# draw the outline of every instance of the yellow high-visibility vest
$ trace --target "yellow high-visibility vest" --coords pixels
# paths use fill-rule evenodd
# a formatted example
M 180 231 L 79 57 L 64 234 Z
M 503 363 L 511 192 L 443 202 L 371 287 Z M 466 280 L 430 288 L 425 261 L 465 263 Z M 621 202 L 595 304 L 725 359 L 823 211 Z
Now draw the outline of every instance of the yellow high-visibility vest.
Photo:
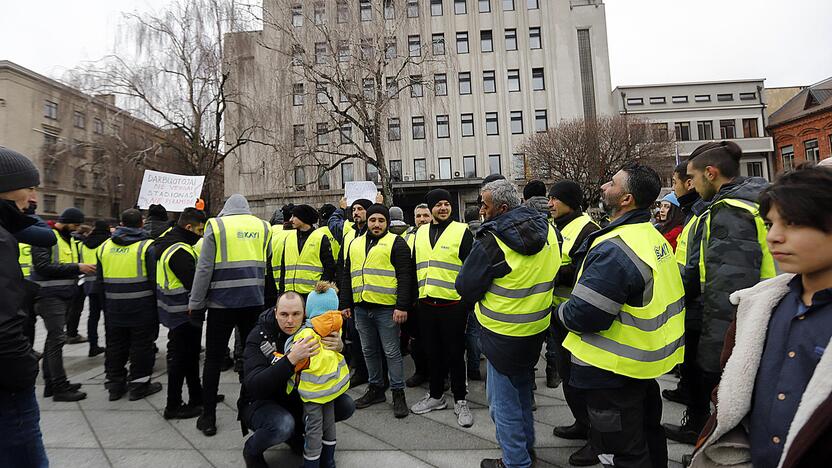
M 284 291 L 294 291 L 300 294 L 308 294 L 314 290 L 315 286 L 321 279 L 323 275 L 323 263 L 320 256 L 321 243 L 325 236 L 324 232 L 319 230 L 312 231 L 304 243 L 302 250 L 299 253 L 298 230 L 292 230 L 285 238 L 283 251 Z
M 208 220 L 214 239 L 216 247 L 212 277 L 207 297 L 209 308 L 237 308 L 262 306 L 264 302 L 265 278 L 267 253 L 270 243 L 270 231 L 268 223 L 252 215 L 245 214 L 216 217 Z
M 18 243 L 19 251 L 19 263 L 23 277 L 27 279 L 30 278 L 32 269 L 32 264 L 31 245 L 23 243 Z
M 281 269 L 281 265 L 286 237 L 295 231 L 292 229 L 284 229 L 282 225 L 278 224 L 270 227 L 271 237 L 270 241 L 271 261 L 272 273 L 276 288 L 279 288 Z
M 318 228 L 329 240 L 331 252 L 334 260 L 337 260 L 340 253 L 341 247 L 340 243 L 336 240 L 334 236 L 328 226 L 323 226 Z
M 318 345 L 318 354 L 309 359 L 309 367 L 300 372 L 297 378 L 297 388 L 302 401 L 323 404 L 333 400 L 348 390 L 350 378 L 349 371 L 343 355 L 335 351 L 326 349 L 322 344 L 320 336 L 311 328 L 303 328 L 292 337 L 293 343 L 308 337 L 314 338 Z M 290 380 L 290 384 L 287 389 L 287 393 L 292 392 L 294 380 Z
M 193 247 L 186 243 L 178 242 L 165 249 L 157 261 L 155 282 L 156 286 L 157 306 L 168 313 L 173 314 L 179 314 L 187 312 L 188 308 L 189 291 L 184 286 L 182 282 L 173 271 L 170 266 L 170 259 L 176 252 L 181 250 L 192 256 L 195 263 L 198 257 Z
M 41 286 L 39 293 L 40 296 L 50 296 L 55 295 L 70 296 L 74 294 L 78 279 L 76 277 L 66 278 L 49 278 L 38 273 L 33 267 L 30 275 L 33 281 Z M 55 264 L 63 264 L 78 263 L 78 253 L 77 246 L 74 240 L 66 241 L 57 230 L 52 229 L 57 241 L 55 245 L 50 248 L 50 263 Z
M 427 224 L 420 227 L 415 236 L 415 253 L 419 298 L 422 299 L 427 297 L 448 300 L 460 300 L 461 297 L 455 288 L 455 282 L 463 263 L 459 256 L 460 245 L 467 230 L 467 225 L 453 220 L 441 234 L 432 248 L 429 234 L 431 226 Z
M 397 297 L 397 280 L 394 267 L 391 261 L 391 255 L 394 242 L 398 236 L 388 231 L 382 238 L 378 239 L 377 243 L 367 252 L 366 247 L 368 236 L 363 234 L 350 243 L 349 251 L 350 271 L 353 299 L 354 303 L 363 302 L 385 305 L 395 305 Z
M 573 264 L 569 254 L 575 245 L 577 238 L 586 226 L 591 223 L 598 227 L 597 222 L 596 224 L 588 214 L 584 213 L 568 223 L 561 232 L 563 240 L 561 251 L 562 266 Z M 555 294 L 554 302 L 556 306 L 567 301 L 572 291 L 572 287 L 565 285 L 559 285 L 555 287 L 554 296 Z
M 103 285 L 105 299 L 109 301 L 129 301 L 154 296 L 153 280 L 147 277 L 146 254 L 152 244 L 153 239 L 146 239 L 127 245 L 116 244 L 112 239 L 108 239 L 97 249 L 97 258 L 101 265 L 100 277 Z

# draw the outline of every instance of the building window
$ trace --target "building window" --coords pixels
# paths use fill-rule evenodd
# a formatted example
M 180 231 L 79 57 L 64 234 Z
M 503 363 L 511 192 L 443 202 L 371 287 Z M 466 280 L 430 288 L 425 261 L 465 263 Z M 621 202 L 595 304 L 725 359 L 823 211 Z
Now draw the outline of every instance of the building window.
M 317 185 L 319 190 L 330 190 L 330 185 L 329 174 L 325 166 L 322 165 L 318 167 Z
M 488 156 L 489 166 L 489 174 L 501 174 L 501 158 L 499 154 L 492 154 Z
M 657 138 L 664 140 L 668 140 L 668 127 L 666 123 L 652 123 L 651 126 L 652 134 Z
M 305 168 L 302 166 L 298 166 L 300 167 L 295 167 L 294 172 L 294 185 L 301 186 L 306 184 L 305 172 Z
M 430 0 L 431 10 L 431 15 L 434 16 L 442 16 L 443 14 L 443 0 Z
M 303 20 L 302 5 L 294 5 L 292 8 L 292 23 L 294 27 L 301 27 L 303 24 Z
M 407 0 L 407 17 L 412 18 L 419 17 L 419 5 L 418 0 Z
M 315 45 L 315 64 L 325 64 L 326 62 L 327 44 L 324 42 L 316 42 Z
M 374 49 L 373 40 L 370 38 L 362 38 L 360 42 L 360 48 L 362 57 L 367 60 L 373 60 Z
M 684 103 L 688 103 L 688 96 L 673 96 L 672 99 L 672 103 L 679 103 L 677 104 Z
M 697 121 L 698 139 L 701 140 L 713 140 L 713 121 Z
M 474 121 L 473 114 L 469 113 L 461 114 L 461 135 L 464 137 L 469 137 L 474 136 Z
M 527 0 L 527 8 L 530 9 L 528 10 L 539 9 L 539 0 Z
M 433 55 L 438 56 L 445 55 L 446 53 L 444 33 L 436 33 L 432 35 L 432 45 Z
M 375 99 L 375 83 L 373 78 L 365 78 L 362 83 L 364 98 L 371 101 Z
M 488 71 L 483 71 L 483 93 L 496 93 L 496 86 L 495 73 L 492 69 Z
M 547 110 L 535 110 L 535 132 L 546 132 L 548 129 L 548 119 Z
M 439 179 L 450 179 L 452 178 L 451 158 L 438 158 L 439 166 Z
M 412 98 L 418 98 L 423 97 L 424 93 L 423 85 L 422 80 L 422 75 L 410 75 L 410 94 Z
M 366 180 L 376 183 L 380 182 L 378 168 L 373 164 L 369 162 L 365 164 L 365 170 Z
M 542 49 L 541 29 L 540 27 L 529 27 L 529 49 Z
M 675 136 L 677 141 L 691 141 L 690 128 L 690 122 L 677 122 L 674 124 L 675 128 Z
M 364 142 L 367 143 L 371 142 L 371 135 L 373 135 L 374 129 L 374 121 L 373 119 L 369 119 L 366 127 L 361 129 L 364 135 Z
M 337 23 L 341 24 L 349 22 L 350 19 L 349 8 L 346 0 L 338 0 L 337 5 Z M 328 187 L 328 181 L 327 184 Z
M 804 142 L 805 153 L 805 157 L 806 161 L 814 163 L 818 163 L 820 159 L 820 155 L 818 141 L 817 139 L 813 139 Z
M 86 188 L 87 186 L 86 178 L 86 173 L 83 168 L 74 168 L 74 178 L 73 182 L 75 188 Z
M 325 4 L 322 2 L 317 2 L 314 6 L 314 23 L 317 25 L 321 25 L 326 23 L 326 15 Z
M 293 106 L 300 106 L 304 104 L 304 87 L 303 83 L 294 83 L 293 86 Z
M 93 129 L 94 133 L 100 135 L 104 133 L 104 125 L 103 121 L 97 118 L 96 117 L 93 121 L 94 126 Z
M 408 38 L 408 51 L 410 57 L 421 57 L 421 39 L 419 35 L 409 35 Z
M 666 98 L 664 97 L 650 97 L 649 101 L 651 105 L 652 104 L 666 104 Z
M 517 38 L 517 29 L 505 29 L 505 47 L 507 51 L 515 51 L 518 49 Z
M 594 119 L 596 115 L 595 90 L 594 77 L 593 58 L 590 29 L 579 29 L 577 33 L 582 97 L 584 116 L 587 119 Z
M 740 101 L 756 100 L 757 96 L 757 92 L 744 92 L 739 94 Z
M 711 102 L 711 96 L 709 95 L 695 95 L 695 102 Z
M 317 143 L 320 146 L 329 144 L 329 132 L 327 123 L 317 123 L 316 127 Z
M 514 179 L 526 179 L 529 175 L 525 154 L 521 153 L 516 153 L 512 155 L 513 173 Z
M 545 90 L 545 77 L 543 68 L 532 68 L 532 90 Z
M 412 119 L 412 138 L 415 140 L 421 139 L 425 139 L 425 120 L 423 116 L 413 116 Z
M 292 53 L 291 64 L 293 66 L 298 66 L 302 65 L 303 61 L 303 55 L 304 51 L 302 47 L 296 44 L 292 46 L 291 55 Z
M 388 141 L 401 141 L 401 134 L 400 119 L 398 118 L 392 117 L 388 119 Z
M 304 146 L 305 138 L 304 125 L 300 124 L 301 125 L 293 125 L 293 141 L 295 147 L 300 147 Z
M 454 12 L 456 15 L 460 15 L 467 14 L 467 0 L 454 0 Z
M 372 6 L 370 0 L 359 0 L 360 20 L 364 22 L 372 21 Z
M 489 0 L 479 0 L 479 12 L 482 13 L 486 13 L 491 12 L 491 1 Z
M 73 114 L 73 125 L 75 128 L 84 129 L 85 127 L 85 116 L 82 112 L 78 111 L 74 111 Z
M 470 72 L 459 72 L 459 95 L 468 95 L 472 93 L 471 80 L 471 76 Z
M 464 178 L 477 178 L 476 169 L 476 156 L 470 155 L 472 156 L 464 156 L 463 160 Z
M 43 195 L 43 202 L 44 212 L 51 213 L 56 213 L 56 195 Z
M 732 139 L 736 138 L 735 120 L 731 119 L 724 120 L 720 120 L 720 131 L 721 139 Z
M 435 74 L 434 78 L 435 96 L 447 96 L 447 75 L 443 73 L 441 74 Z
M 457 53 L 461 54 L 465 54 L 469 53 L 468 32 L 456 32 Z
M 350 182 L 354 181 L 354 170 L 352 162 L 346 162 L 341 164 L 341 168 L 342 188 L 346 182 Z
M 498 114 L 497 112 L 486 112 L 485 117 L 486 135 L 499 135 Z
M 727 94 L 717 94 L 717 101 L 720 102 L 724 102 L 733 101 L 734 99 L 733 94 L 729 93 L 725 93 Z
M 449 115 L 437 115 L 436 118 L 437 134 L 437 138 L 450 138 L 449 119 Z
M 742 119 L 743 129 L 743 138 L 755 138 L 759 136 L 758 129 L 758 118 L 750 118 L 748 119 Z
M 386 77 L 386 85 L 387 95 L 388 99 L 398 99 L 399 93 L 398 84 L 395 77 Z
M 84 198 L 77 197 L 73 198 L 73 206 L 78 209 L 82 211 L 86 211 L 86 199 Z
M 748 177 L 763 177 L 763 166 L 762 162 L 747 162 L 746 165 L 746 172 Z
M 348 123 L 346 124 L 342 124 L 340 128 L 340 144 L 350 144 L 352 141 L 352 125 Z
M 792 145 L 788 145 L 781 148 L 781 153 L 784 173 L 790 171 L 794 169 L 794 149 Z
M 504 0 L 502 1 L 503 7 L 503 11 L 511 11 L 515 10 L 515 7 L 514 0 Z
M 316 84 L 316 103 L 321 104 L 328 102 L 327 87 L 325 84 Z
M 45 101 L 44 106 L 44 117 L 55 120 L 59 119 L 58 118 L 58 104 L 54 102 L 50 101 Z
M 522 111 L 510 111 L 510 125 L 512 134 L 524 134 L 523 123 L 523 115 Z
M 630 106 L 636 106 L 643 105 L 644 103 L 644 99 L 640 97 L 636 97 L 638 98 L 627 98 L 627 105 Z
M 94 216 L 102 216 L 103 214 L 103 205 L 104 205 L 102 200 L 94 200 L 93 203 Z
M 397 55 L 397 42 L 395 36 L 391 36 L 386 39 L 385 50 L 385 58 L 389 60 L 395 59 Z
M 396 182 L 402 181 L 402 168 L 403 168 L 401 160 L 389 160 L 389 170 L 390 174 L 389 174 L 391 181 Z
M 489 52 L 493 52 L 494 48 L 493 47 L 493 36 L 491 30 L 482 30 L 480 35 L 481 45 L 481 52 L 487 53 Z
M 518 92 L 521 90 L 520 79 L 520 73 L 518 69 L 507 70 L 507 74 L 508 92 Z
M 427 180 L 427 172 L 426 159 L 414 159 L 414 180 Z
M 394 5 L 393 0 L 384 0 L 384 4 L 383 9 L 384 18 L 390 20 L 395 19 L 395 9 Z
M 350 47 L 348 41 L 344 40 L 339 40 L 337 60 L 341 63 L 345 63 L 349 62 L 350 58 Z

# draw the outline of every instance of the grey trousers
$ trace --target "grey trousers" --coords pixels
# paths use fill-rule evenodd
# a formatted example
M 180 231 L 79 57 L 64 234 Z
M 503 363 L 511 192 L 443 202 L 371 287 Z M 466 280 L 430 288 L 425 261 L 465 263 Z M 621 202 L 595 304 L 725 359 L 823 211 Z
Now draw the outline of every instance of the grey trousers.
M 35 304 L 35 313 L 41 317 L 47 331 L 47 335 L 44 346 L 43 359 L 43 376 L 45 384 L 49 386 L 60 386 L 66 382 L 66 375 L 63 362 L 62 350 L 66 341 L 65 327 L 67 314 L 72 304 L 72 300 L 53 297 L 40 297 Z
M 304 412 L 305 432 L 304 458 L 308 460 L 316 460 L 320 458 L 323 444 L 333 445 L 336 440 L 335 407 L 334 401 L 323 404 L 308 402 L 303 403 Z

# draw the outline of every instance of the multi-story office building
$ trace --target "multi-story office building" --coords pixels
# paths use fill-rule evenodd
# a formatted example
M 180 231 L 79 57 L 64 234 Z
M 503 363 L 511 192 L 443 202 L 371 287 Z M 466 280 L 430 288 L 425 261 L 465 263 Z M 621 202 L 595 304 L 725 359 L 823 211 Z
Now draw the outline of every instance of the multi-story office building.
M 676 151 L 680 160 L 685 160 L 700 145 L 710 141 L 732 140 L 742 148 L 741 174 L 745 176 L 756 176 L 770 179 L 773 173 L 769 158 L 773 145 L 772 138 L 765 135 L 766 104 L 763 99 L 764 79 L 649 85 L 619 86 L 613 92 L 620 114 L 631 115 L 651 122 L 655 131 L 675 133 Z
M 432 188 L 445 187 L 455 196 L 454 205 L 460 208 L 475 202 L 482 179 L 493 172 L 514 179 L 524 179 L 528 171 L 520 146 L 532 133 L 542 131 L 562 120 L 607 115 L 613 113 L 604 3 L 598 0 L 316 0 L 265 0 L 265 18 L 274 18 L 277 10 L 286 20 L 264 21 L 263 30 L 227 35 L 225 53 L 232 93 L 237 96 L 229 115 L 229 127 L 238 128 L 256 122 L 275 131 L 255 133 L 255 138 L 284 142 L 270 145 L 247 144 L 225 160 L 225 193 L 243 193 L 263 217 L 286 202 L 336 202 L 346 181 L 378 180 L 377 169 L 361 159 L 346 159 L 327 171 L 348 148 L 358 146 L 369 152 L 370 143 L 347 121 L 334 134 L 321 114 L 336 105 L 360 107 L 355 100 L 309 79 L 317 73 L 318 65 L 330 75 L 356 69 L 366 48 L 383 47 L 389 62 L 375 80 L 388 88 L 400 86 L 404 75 L 410 82 L 386 105 L 376 126 L 381 137 L 386 167 L 393 182 L 395 204 L 410 209 Z M 357 86 L 373 96 L 374 79 L 357 77 Z M 266 114 L 251 111 L 263 103 L 273 106 Z M 309 67 L 297 65 L 314 54 L 314 63 Z
M 137 200 L 144 168 L 175 172 L 180 165 L 169 153 L 160 149 L 161 130 L 147 122 L 134 118 L 126 111 L 115 106 L 115 96 L 92 96 L 8 61 L 0 61 L 0 144 L 13 149 L 32 159 L 41 172 L 38 212 L 46 218 L 55 218 L 66 208 L 74 206 L 84 211 L 89 219 L 116 219 L 122 210 L 133 207 Z

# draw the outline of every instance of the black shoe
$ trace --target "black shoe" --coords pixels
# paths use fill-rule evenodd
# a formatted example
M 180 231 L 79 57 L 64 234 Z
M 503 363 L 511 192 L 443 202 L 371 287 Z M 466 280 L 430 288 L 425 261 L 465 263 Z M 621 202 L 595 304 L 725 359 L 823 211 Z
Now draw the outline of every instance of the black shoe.
M 45 385 L 44 390 L 43 397 L 46 398 L 52 397 L 55 393 L 51 385 Z M 77 391 L 81 388 L 82 384 L 78 383 L 73 383 L 67 382 L 68 386 L 64 387 L 70 391 Z
M 553 430 L 553 435 L 556 437 L 569 440 L 584 440 L 588 438 L 588 428 L 584 427 L 576 422 L 569 426 L 556 426 Z
M 234 361 L 231 357 L 227 356 L 225 357 L 224 357 L 222 362 L 220 368 L 222 372 L 228 371 L 234 367 Z
M 132 387 L 129 392 L 129 401 L 135 401 L 144 398 L 153 394 L 157 393 L 162 390 L 162 384 L 158 382 L 146 382 Z
M 216 422 L 216 416 L 213 414 L 202 414 L 197 420 L 196 425 L 197 429 L 201 431 L 204 435 L 209 437 L 216 435 L 217 431 Z
M 109 401 L 117 401 L 121 399 L 127 392 L 126 388 L 121 387 L 123 388 L 110 388 L 109 391 Z
M 243 455 L 246 468 L 268 468 L 268 465 L 262 453 L 255 456 L 246 454 L 243 450 Z
M 505 468 L 505 464 L 503 463 L 502 459 L 483 459 L 480 464 L 480 468 Z
M 94 357 L 101 354 L 105 352 L 105 348 L 98 346 L 92 346 L 89 351 L 88 353 L 88 357 Z
M 53 400 L 57 402 L 73 402 L 82 400 L 86 398 L 87 394 L 76 389 L 72 389 L 70 384 L 68 383 L 66 384 L 54 389 Z
M 393 408 L 394 416 L 398 419 L 402 418 L 407 417 L 410 411 L 407 405 L 405 394 L 403 389 L 401 390 L 392 390 L 393 402 Z
M 478 368 L 474 370 L 468 370 L 467 373 L 467 377 L 469 381 L 479 381 L 483 380 L 482 377 L 481 372 Z
M 571 466 L 592 466 L 600 463 L 598 457 L 594 453 L 588 443 L 582 447 L 582 448 L 570 455 L 568 461 Z
M 68 336 L 66 339 L 66 344 L 79 344 L 88 342 L 87 338 L 82 335 L 78 334 L 73 336 Z
M 557 388 L 561 384 L 562 380 L 557 371 L 556 367 L 546 366 L 546 386 L 549 388 Z
M 375 404 L 386 402 L 386 397 L 383 389 L 370 384 L 367 389 L 364 395 L 356 400 L 355 401 L 355 407 L 358 409 L 363 409 Z
M 363 373 L 356 372 L 351 376 L 350 383 L 350 387 L 354 388 L 360 385 L 366 384 L 368 381 L 368 376 Z
M 674 441 L 691 445 L 695 445 L 699 435 L 704 427 L 708 415 L 702 415 L 692 416 L 686 411 L 681 420 L 681 425 L 669 424 L 662 424 L 667 438 Z
M 428 380 L 422 375 L 415 372 L 411 377 L 407 379 L 405 383 L 408 388 L 418 387 Z
M 197 417 L 202 414 L 202 407 L 194 405 L 187 404 L 185 405 L 180 405 L 174 409 L 165 408 L 163 416 L 165 420 L 176 419 L 189 419 Z
M 678 385 L 676 389 L 672 389 L 662 390 L 662 395 L 666 400 L 682 404 L 686 406 L 690 404 L 690 396 L 689 391 L 684 390 L 684 387 L 678 387 Z

